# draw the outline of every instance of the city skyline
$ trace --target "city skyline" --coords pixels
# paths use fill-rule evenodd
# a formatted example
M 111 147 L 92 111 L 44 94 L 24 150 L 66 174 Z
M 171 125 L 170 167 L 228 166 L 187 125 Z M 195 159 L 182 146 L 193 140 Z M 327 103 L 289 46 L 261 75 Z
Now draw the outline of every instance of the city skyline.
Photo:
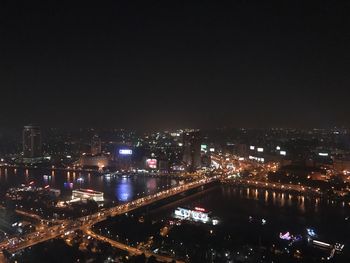
M 349 67 L 350 57 L 350 1 L 259 0 L 211 1 L 81 1 L 4 1 L 0 6 L 0 263 L 70 263 L 85 262 L 108 263 L 230 263 L 319 262 L 350 263 L 350 109 L 349 105 L 350 89 Z

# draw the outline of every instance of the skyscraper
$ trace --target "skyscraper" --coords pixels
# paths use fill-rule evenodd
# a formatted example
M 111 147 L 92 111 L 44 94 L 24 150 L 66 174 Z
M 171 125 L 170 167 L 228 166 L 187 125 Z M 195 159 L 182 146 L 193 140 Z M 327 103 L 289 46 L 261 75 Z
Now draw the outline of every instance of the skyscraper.
M 24 158 L 33 158 L 42 157 L 42 148 L 41 135 L 41 131 L 39 126 L 27 125 L 29 126 L 24 126 L 23 135 L 23 150 Z
M 184 147 L 183 160 L 187 167 L 189 171 L 194 171 L 199 168 L 201 167 L 201 139 L 200 132 L 198 131 L 190 131 L 186 132 L 186 130 L 183 134 L 183 145 Z
M 97 134 L 92 137 L 91 146 L 91 154 L 93 155 L 97 155 L 101 154 L 101 140 L 100 138 Z

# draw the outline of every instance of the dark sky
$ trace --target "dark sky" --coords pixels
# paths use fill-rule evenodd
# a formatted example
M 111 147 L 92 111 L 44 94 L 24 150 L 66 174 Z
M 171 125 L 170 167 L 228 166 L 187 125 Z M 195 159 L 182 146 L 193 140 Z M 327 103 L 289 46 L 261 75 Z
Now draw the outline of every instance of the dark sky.
M 335 125 L 349 126 L 350 106 L 350 1 L 286 1 L 237 0 L 233 1 L 118 1 L 59 1 L 36 3 L 32 1 L 0 1 L 0 47 L 1 125 L 16 126 L 32 123 L 48 126 L 145 127 L 213 127 L 225 125 L 240 127 L 327 127 Z

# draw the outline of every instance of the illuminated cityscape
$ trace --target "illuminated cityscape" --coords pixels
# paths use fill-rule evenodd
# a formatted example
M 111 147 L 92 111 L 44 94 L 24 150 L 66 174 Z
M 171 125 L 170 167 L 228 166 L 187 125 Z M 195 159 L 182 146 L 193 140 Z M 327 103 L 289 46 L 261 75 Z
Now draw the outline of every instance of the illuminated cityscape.
M 350 5 L 345 1 L 268 1 L 248 0 L 226 1 L 157 1 L 92 1 L 4 2 L 0 9 L 0 85 L 1 89 L 0 162 L 0 263 L 155 263 L 159 262 L 180 263 L 287 263 L 350 262 L 350 109 L 349 105 Z
M 56 129 L 53 135 L 47 136 L 53 129 L 40 129 L 46 139 L 42 145 L 48 145 L 58 137 L 65 141 L 69 139 L 76 149 L 43 147 L 43 158 L 25 162 L 21 159 L 23 152 L 2 154 L 0 172 L 3 216 L 1 246 L 3 260 L 14 261 L 37 260 L 43 247 L 47 247 L 52 256 L 56 253 L 53 244 L 68 253 L 70 260 L 114 261 L 129 262 L 139 261 L 180 262 L 267 262 L 274 261 L 317 262 L 321 260 L 341 262 L 349 257 L 349 236 L 345 233 L 349 229 L 350 211 L 350 146 L 340 142 L 350 135 L 347 129 L 245 129 L 228 128 L 215 131 L 204 129 L 196 131 L 181 129 L 171 131 L 139 132 L 111 129 L 80 129 L 75 138 L 68 131 Z M 17 144 L 25 144 L 28 138 L 20 138 L 12 147 L 18 150 Z M 83 140 L 81 134 L 93 134 Z

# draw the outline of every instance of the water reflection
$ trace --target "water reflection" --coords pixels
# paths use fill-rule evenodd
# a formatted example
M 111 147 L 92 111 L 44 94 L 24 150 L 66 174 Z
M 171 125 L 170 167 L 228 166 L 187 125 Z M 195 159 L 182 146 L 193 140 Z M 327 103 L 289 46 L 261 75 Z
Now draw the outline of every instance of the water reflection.
M 301 205 L 300 203 L 299 209 L 303 212 L 305 212 L 305 197 L 303 196 L 301 196 Z
M 72 190 L 73 188 L 73 183 L 71 182 L 65 182 L 64 184 L 64 188 L 68 190 Z
M 288 206 L 291 206 L 292 204 L 292 195 L 290 194 L 288 194 Z
M 122 202 L 126 202 L 131 200 L 133 196 L 133 190 L 132 186 L 131 181 L 125 178 L 123 178 L 119 184 L 117 184 L 115 192 L 115 196 L 117 199 L 118 200 Z
M 336 207 L 348 207 L 348 204 L 342 201 L 331 200 L 320 197 L 313 196 L 303 195 L 299 193 L 285 192 L 276 191 L 267 189 L 262 189 L 251 187 L 228 187 L 222 186 L 222 193 L 228 198 L 255 200 L 265 204 L 266 206 L 289 207 L 296 209 L 303 214 L 311 211 L 318 212 L 321 206 L 326 205 Z
M 282 208 L 285 204 L 285 195 L 283 192 L 281 195 L 281 206 Z
M 51 182 L 51 176 L 47 175 L 44 175 L 43 178 L 44 184 L 47 185 Z
M 157 183 L 155 178 L 151 178 L 151 179 L 147 181 L 147 187 L 148 191 L 152 192 L 152 194 L 155 190 L 156 192 L 157 187 Z
M 114 201 L 125 202 L 149 193 L 155 193 L 168 187 L 178 184 L 178 181 L 174 179 L 170 179 L 166 177 L 162 178 L 157 178 L 139 175 L 128 178 L 122 178 L 117 176 L 108 178 L 96 172 L 77 172 L 61 170 L 25 168 L 17 168 L 15 175 L 15 168 L 0 167 L 0 176 L 1 184 L 4 190 L 10 187 L 15 187 L 23 184 L 27 184 L 32 181 L 37 186 L 43 187 L 49 184 L 53 188 L 61 190 L 61 197 L 64 199 L 71 199 L 72 189 L 87 188 L 104 192 L 104 198 L 108 201 Z M 6 172 L 9 176 L 4 176 Z
M 254 192 L 254 200 L 258 200 L 258 190 L 257 188 Z

